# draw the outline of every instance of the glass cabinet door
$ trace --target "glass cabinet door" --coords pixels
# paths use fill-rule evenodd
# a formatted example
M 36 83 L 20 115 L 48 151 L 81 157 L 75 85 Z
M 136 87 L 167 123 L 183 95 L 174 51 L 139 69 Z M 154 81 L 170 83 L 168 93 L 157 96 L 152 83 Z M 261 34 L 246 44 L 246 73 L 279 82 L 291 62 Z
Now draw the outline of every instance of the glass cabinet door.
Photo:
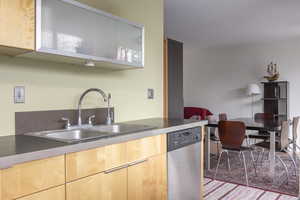
M 142 26 L 132 23 L 120 18 L 72 0 L 37 0 L 37 51 L 48 53 L 97 61 L 103 61 L 113 63 L 130 65 L 139 67 L 143 66 L 143 40 L 144 34 Z

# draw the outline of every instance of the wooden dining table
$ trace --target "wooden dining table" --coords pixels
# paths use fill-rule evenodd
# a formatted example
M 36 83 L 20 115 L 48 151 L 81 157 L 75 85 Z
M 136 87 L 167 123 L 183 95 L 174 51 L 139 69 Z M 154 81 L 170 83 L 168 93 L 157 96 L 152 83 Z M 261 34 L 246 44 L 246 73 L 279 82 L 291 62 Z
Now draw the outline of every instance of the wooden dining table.
M 255 120 L 251 118 L 236 118 L 234 119 L 229 120 L 232 121 L 239 121 L 244 123 L 246 127 L 246 130 L 262 131 L 266 131 L 270 133 L 270 152 L 269 156 L 270 162 L 269 161 L 270 167 L 269 166 L 270 175 L 273 178 L 275 175 L 275 153 L 276 133 L 280 131 L 281 129 L 281 125 L 282 121 L 287 119 L 281 118 L 267 119 L 263 119 Z M 206 124 L 206 128 L 205 149 L 205 166 L 206 170 L 210 170 L 211 169 L 210 156 L 211 152 L 210 147 L 210 138 L 211 128 L 217 128 L 218 126 L 218 121 L 214 121 L 216 122 L 209 122 L 207 126 Z M 251 133 L 247 134 L 251 136 Z M 258 134 L 254 134 L 252 135 L 256 135 Z

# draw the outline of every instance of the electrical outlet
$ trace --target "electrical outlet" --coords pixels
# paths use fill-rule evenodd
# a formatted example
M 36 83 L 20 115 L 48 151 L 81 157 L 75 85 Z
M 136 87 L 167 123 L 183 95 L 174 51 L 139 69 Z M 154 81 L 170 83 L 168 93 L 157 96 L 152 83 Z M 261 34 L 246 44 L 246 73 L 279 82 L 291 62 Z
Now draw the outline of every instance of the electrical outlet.
M 25 103 L 25 87 L 23 86 L 16 86 L 14 89 L 14 103 L 17 104 L 21 103 Z
M 148 99 L 154 99 L 154 89 L 148 89 L 147 94 Z

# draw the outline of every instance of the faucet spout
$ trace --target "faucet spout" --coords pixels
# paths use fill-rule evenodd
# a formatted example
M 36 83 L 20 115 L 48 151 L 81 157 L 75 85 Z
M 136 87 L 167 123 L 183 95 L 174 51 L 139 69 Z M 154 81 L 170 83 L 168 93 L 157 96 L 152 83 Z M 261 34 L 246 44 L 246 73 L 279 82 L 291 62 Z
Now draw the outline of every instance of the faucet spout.
M 88 93 L 92 92 L 96 92 L 98 93 L 103 97 L 104 101 L 104 102 L 108 102 L 110 97 L 110 94 L 109 97 L 105 94 L 105 92 L 98 88 L 91 88 L 87 90 L 81 95 L 81 96 L 79 100 L 78 107 L 78 126 L 81 126 L 82 124 L 81 109 L 83 100 Z M 108 110 L 109 112 L 109 107 Z

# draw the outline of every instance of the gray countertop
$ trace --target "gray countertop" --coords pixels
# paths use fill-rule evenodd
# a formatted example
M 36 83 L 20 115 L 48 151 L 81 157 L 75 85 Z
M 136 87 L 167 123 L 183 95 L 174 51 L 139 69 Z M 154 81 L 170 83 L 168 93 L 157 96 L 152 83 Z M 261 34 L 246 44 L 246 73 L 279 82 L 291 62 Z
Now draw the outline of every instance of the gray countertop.
M 180 130 L 207 125 L 207 121 L 185 120 L 175 119 L 153 118 L 148 119 L 133 121 L 124 122 L 124 123 L 148 125 L 156 127 L 154 129 L 131 133 L 113 136 L 113 137 L 97 139 L 74 144 L 63 143 L 41 138 L 34 137 L 21 135 L 0 137 L 0 169 L 8 168 L 16 164 L 45 158 L 55 156 L 62 155 L 66 153 L 76 152 L 81 151 L 88 149 L 95 148 L 107 145 L 119 143 L 137 139 L 145 137 L 158 135 Z

